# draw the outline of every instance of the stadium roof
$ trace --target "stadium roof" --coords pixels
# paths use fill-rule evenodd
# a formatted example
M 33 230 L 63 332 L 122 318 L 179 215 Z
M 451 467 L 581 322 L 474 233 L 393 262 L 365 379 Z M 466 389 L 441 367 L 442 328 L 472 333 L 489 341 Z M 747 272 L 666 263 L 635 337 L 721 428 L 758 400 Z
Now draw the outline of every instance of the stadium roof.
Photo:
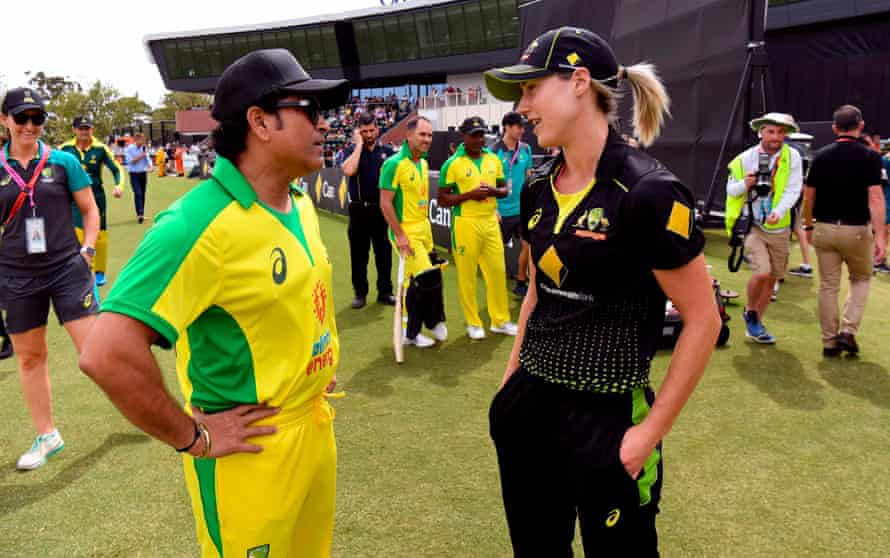
M 494 65 L 514 63 L 518 56 L 520 36 L 519 10 L 516 0 L 415 0 L 411 2 L 327 15 L 258 24 L 148 35 L 143 39 L 151 61 L 157 65 L 166 86 L 170 90 L 212 92 L 223 68 L 244 54 L 259 48 L 282 47 L 292 51 L 315 78 L 348 78 L 357 87 L 399 85 L 405 83 L 441 83 L 447 74 L 481 71 Z

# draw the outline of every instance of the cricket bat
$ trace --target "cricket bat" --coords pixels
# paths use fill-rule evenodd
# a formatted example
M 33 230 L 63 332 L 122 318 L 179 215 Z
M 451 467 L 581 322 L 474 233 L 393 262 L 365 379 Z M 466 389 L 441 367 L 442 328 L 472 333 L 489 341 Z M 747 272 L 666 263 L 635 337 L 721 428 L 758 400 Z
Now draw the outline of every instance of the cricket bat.
M 400 364 L 404 361 L 403 334 L 403 310 L 404 286 L 405 256 L 400 254 L 398 270 L 396 296 L 393 320 L 393 346 L 396 362 Z

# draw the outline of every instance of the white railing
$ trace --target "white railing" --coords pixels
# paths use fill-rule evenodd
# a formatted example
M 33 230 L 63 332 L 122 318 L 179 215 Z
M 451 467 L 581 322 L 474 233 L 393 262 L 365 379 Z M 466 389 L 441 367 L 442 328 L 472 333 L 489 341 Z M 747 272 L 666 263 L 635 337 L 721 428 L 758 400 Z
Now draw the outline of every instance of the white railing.
M 484 94 L 479 91 L 474 90 L 465 92 L 447 92 L 439 94 L 420 97 L 418 105 L 420 109 L 434 109 L 446 107 L 486 104 L 487 100 Z

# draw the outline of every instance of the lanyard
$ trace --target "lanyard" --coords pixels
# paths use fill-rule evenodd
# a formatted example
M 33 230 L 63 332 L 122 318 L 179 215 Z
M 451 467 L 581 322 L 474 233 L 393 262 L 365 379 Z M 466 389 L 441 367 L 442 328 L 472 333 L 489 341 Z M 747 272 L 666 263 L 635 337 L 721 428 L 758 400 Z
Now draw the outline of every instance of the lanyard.
M 16 199 L 4 224 L 8 224 L 20 209 L 24 202 L 26 197 L 28 198 L 32 209 L 36 206 L 34 199 L 34 190 L 49 157 L 51 149 L 48 145 L 44 145 L 43 153 L 35 169 L 31 178 L 26 185 L 23 178 L 9 165 L 4 150 L 0 150 L 0 164 L 20 188 L 20 192 Z
M 512 171 L 515 164 L 519 156 L 520 152 L 524 145 L 520 140 L 517 144 L 516 150 L 515 149 L 511 160 L 509 164 L 509 172 L 512 176 Z

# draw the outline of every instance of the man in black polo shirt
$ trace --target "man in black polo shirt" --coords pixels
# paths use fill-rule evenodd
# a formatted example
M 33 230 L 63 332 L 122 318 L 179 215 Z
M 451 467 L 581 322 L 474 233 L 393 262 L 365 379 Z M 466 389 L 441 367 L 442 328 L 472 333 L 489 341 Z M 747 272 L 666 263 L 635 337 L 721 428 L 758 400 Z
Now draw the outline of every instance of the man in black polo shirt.
M 815 248 L 819 264 L 819 314 L 822 332 L 823 352 L 824 356 L 837 356 L 843 351 L 858 353 L 855 337 L 864 313 L 874 261 L 883 261 L 886 251 L 885 205 L 881 184 L 881 156 L 858 141 L 865 124 L 860 109 L 846 104 L 835 111 L 833 129 L 837 137 L 834 143 L 823 148 L 815 154 L 806 179 L 804 210 L 804 230 Z M 843 320 L 839 325 L 838 295 L 843 262 L 847 264 L 850 280 L 850 291 L 844 310 Z
M 392 250 L 387 238 L 387 226 L 379 207 L 379 193 L 378 186 L 380 170 L 384 161 L 395 152 L 391 149 L 378 143 L 379 129 L 372 113 L 364 112 L 359 117 L 353 135 L 353 145 L 348 151 L 342 166 L 343 173 L 349 177 L 349 194 L 350 198 L 348 235 L 350 246 L 352 280 L 355 296 L 352 302 L 352 308 L 357 309 L 365 306 L 369 287 L 367 276 L 369 249 L 373 246 L 377 272 L 377 283 L 378 303 L 394 305 L 393 289 L 391 277 Z

